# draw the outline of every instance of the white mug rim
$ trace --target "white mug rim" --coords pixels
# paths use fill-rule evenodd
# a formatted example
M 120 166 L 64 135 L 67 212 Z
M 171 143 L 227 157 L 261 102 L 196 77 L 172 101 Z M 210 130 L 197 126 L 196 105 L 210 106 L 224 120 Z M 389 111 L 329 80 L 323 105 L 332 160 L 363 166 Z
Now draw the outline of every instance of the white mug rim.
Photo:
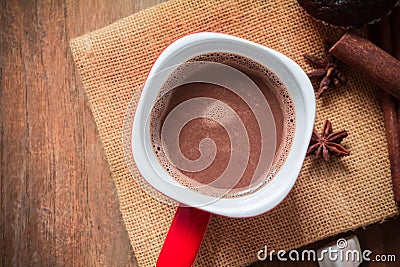
M 154 155 L 149 157 L 149 150 L 153 151 L 148 141 L 148 137 L 143 130 L 145 117 L 149 114 L 149 105 L 152 106 L 157 91 L 151 90 L 152 85 L 145 82 L 135 115 L 132 130 L 132 150 L 136 165 L 143 177 L 151 186 L 163 194 L 183 204 L 201 209 L 219 215 L 231 217 L 252 217 L 267 212 L 279 204 L 290 192 L 296 181 L 303 163 L 314 123 L 316 106 L 313 87 L 307 76 L 297 63 L 280 53 L 274 50 L 253 42 L 233 36 L 219 33 L 203 32 L 188 35 L 179 39 L 168 46 L 158 57 L 150 71 L 148 77 L 152 76 L 169 66 L 181 63 L 190 58 L 203 53 L 201 49 L 206 49 L 208 45 L 213 47 L 223 43 L 228 46 L 232 46 L 226 51 L 217 50 L 213 52 L 230 52 L 251 58 L 276 73 L 278 71 L 284 74 L 289 82 L 297 85 L 296 91 L 292 92 L 288 89 L 292 97 L 302 104 L 295 104 L 296 126 L 292 147 L 285 162 L 274 178 L 266 185 L 253 193 L 234 198 L 215 198 L 201 194 L 181 185 L 176 180 L 174 185 L 170 186 L 172 181 L 165 179 L 172 179 L 159 163 Z M 255 59 L 252 50 L 262 52 L 259 59 Z M 273 60 L 274 66 L 266 61 Z M 302 118 L 299 122 L 298 115 Z

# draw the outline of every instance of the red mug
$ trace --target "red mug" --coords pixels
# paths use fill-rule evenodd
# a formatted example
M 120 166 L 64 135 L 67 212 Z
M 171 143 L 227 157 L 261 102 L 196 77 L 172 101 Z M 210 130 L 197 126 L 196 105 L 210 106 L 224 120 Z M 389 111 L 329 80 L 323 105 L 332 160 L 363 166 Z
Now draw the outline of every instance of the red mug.
M 251 217 L 259 215 L 269 211 L 278 205 L 288 194 L 296 181 L 305 157 L 306 152 L 313 129 L 316 108 L 313 88 L 306 74 L 293 60 L 274 50 L 253 42 L 229 35 L 218 33 L 205 32 L 188 35 L 170 44 L 159 56 L 155 62 L 143 87 L 142 93 L 135 114 L 132 131 L 132 151 L 134 160 L 138 169 L 147 183 L 164 195 L 180 203 L 171 225 L 158 259 L 157 266 L 161 267 L 178 266 L 192 266 L 195 259 L 212 214 L 236 218 Z M 253 192 L 233 198 L 227 198 L 216 196 L 211 196 L 188 188 L 177 182 L 161 165 L 157 159 L 150 140 L 149 117 L 162 85 L 177 65 L 183 63 L 196 56 L 209 53 L 218 53 L 221 52 L 235 54 L 248 58 L 260 64 L 275 73 L 286 87 L 294 104 L 294 110 L 296 121 L 292 145 L 283 165 L 270 181 Z M 164 71 L 163 76 L 158 74 Z

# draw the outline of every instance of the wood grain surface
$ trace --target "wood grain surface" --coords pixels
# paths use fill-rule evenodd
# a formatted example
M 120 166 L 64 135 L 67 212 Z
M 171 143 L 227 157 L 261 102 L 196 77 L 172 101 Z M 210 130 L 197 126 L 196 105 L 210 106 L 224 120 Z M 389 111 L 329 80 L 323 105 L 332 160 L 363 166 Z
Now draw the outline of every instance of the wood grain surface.
M 121 216 L 114 184 L 96 130 L 96 126 L 87 103 L 82 85 L 71 55 L 68 44 L 70 39 L 109 24 L 117 20 L 163 1 L 159 0 L 118 0 L 30 1 L 0 0 L 0 157 L 1 171 L 0 192 L 0 266 L 137 266 Z M 357 230 L 363 247 L 371 249 L 376 253 L 396 254 L 398 262 L 371 266 L 398 266 L 400 259 L 399 218 L 384 224 L 373 225 L 366 230 Z M 256 263 L 252 266 L 288 266 L 288 263 Z M 297 262 L 290 266 L 317 266 L 315 262 Z M 330 240 L 325 240 L 311 246 L 317 247 Z

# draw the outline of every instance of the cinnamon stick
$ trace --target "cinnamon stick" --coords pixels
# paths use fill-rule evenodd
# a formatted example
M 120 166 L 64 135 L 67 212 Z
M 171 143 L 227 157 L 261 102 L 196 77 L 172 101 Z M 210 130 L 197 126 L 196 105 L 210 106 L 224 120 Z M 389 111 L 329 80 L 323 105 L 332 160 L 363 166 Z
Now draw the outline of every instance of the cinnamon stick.
M 396 201 L 400 201 L 400 134 L 399 127 L 400 129 L 398 112 L 399 106 L 398 100 L 389 94 L 383 91 L 382 96 L 382 107 L 385 126 L 386 136 L 388 147 L 389 158 L 391 170 L 392 181 L 393 187 L 394 197 Z
M 395 58 L 368 40 L 352 32 L 348 32 L 330 49 L 330 53 L 347 65 L 357 71 L 363 74 L 382 89 L 388 92 L 400 100 L 400 81 L 399 77 L 400 69 L 400 61 Z
M 386 134 L 388 145 L 389 158 L 390 162 L 392 178 L 394 197 L 395 201 L 400 201 L 400 119 L 398 111 L 400 107 L 400 102 L 395 98 L 384 91 L 382 91 L 382 106 L 384 118 Z M 400 22 L 400 20 L 394 19 L 393 12 L 391 17 L 385 17 L 380 22 L 370 26 L 371 36 L 375 43 L 387 52 L 394 54 L 397 59 L 399 55 L 394 50 L 400 50 L 399 42 L 400 34 L 400 25 L 394 25 Z M 396 10 L 400 12 L 400 9 Z

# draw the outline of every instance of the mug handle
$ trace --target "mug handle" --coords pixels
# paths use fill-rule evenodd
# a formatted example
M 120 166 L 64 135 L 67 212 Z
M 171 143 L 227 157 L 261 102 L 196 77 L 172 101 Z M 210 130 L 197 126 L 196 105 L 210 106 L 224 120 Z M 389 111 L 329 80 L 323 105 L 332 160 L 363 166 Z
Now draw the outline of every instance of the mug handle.
M 194 262 L 202 241 L 211 217 L 211 213 L 191 207 L 178 207 L 166 237 L 157 262 L 157 267 L 168 267 L 172 266 L 177 267 L 190 267 Z

